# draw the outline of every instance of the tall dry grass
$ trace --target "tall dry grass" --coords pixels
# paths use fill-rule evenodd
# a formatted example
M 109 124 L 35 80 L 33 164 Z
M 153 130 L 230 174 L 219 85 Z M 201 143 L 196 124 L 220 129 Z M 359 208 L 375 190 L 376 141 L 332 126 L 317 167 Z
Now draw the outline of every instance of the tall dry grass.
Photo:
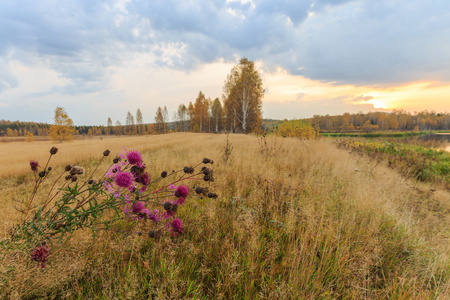
M 101 232 L 93 241 L 89 232 L 78 232 L 66 244 L 54 248 L 51 262 L 44 271 L 30 264 L 28 250 L 19 244 L 2 243 L 0 271 L 0 289 L 6 297 L 34 298 L 163 299 L 256 299 L 433 299 L 449 297 L 449 193 L 441 190 L 431 191 L 429 186 L 408 181 L 381 164 L 377 165 L 365 158 L 337 149 L 328 140 L 308 141 L 268 138 L 263 143 L 253 136 L 230 135 L 233 151 L 227 163 L 222 159 L 226 136 L 203 134 L 170 134 L 170 135 L 73 142 L 59 145 L 56 164 L 76 163 L 90 169 L 106 148 L 116 153 L 125 146 L 143 151 L 145 161 L 155 176 L 164 170 L 178 169 L 207 157 L 214 159 L 215 181 L 211 186 L 221 196 L 216 200 L 192 196 L 179 212 L 185 224 L 185 234 L 175 239 L 167 237 L 156 242 L 147 238 L 106 232 Z M 13 208 L 14 199 L 24 198 L 31 191 L 32 174 L 24 175 L 30 159 L 45 160 L 51 145 L 43 142 L 25 150 L 25 146 L 8 144 L 9 159 L 1 163 L 11 173 L 2 173 L 0 201 L 0 229 L 5 240 L 7 231 L 20 216 Z

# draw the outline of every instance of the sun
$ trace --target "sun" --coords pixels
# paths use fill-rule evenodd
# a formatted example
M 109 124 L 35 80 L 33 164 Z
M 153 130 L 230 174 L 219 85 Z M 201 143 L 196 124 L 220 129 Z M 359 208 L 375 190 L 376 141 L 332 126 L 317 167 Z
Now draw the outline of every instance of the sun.
M 373 100 L 369 100 L 368 103 L 372 104 L 375 109 L 385 109 L 386 107 L 385 103 L 383 101 L 376 99 L 371 99 Z

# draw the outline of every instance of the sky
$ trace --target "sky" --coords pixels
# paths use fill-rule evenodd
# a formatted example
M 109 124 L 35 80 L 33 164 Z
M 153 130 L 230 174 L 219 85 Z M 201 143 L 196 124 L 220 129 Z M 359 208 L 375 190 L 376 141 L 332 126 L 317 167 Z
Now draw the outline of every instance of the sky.
M 194 102 L 200 90 L 211 99 L 222 96 L 224 83 L 233 66 L 243 57 L 255 62 L 261 76 L 265 90 L 262 109 L 264 118 L 280 119 L 305 118 L 317 115 L 396 110 L 450 112 L 450 0 L 192 0 L 0 0 L 0 119 L 53 123 L 54 109 L 59 106 L 64 108 L 76 125 L 106 125 L 108 117 L 124 124 L 128 110 L 134 115 L 139 107 L 146 123 L 152 123 L 158 106 L 167 106 L 171 120 L 179 104 Z

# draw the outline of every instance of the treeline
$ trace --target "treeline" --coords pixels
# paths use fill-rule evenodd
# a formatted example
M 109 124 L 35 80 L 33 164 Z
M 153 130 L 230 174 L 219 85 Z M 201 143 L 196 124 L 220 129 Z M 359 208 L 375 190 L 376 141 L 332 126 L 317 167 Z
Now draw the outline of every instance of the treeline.
M 7 136 L 11 137 L 26 136 L 30 133 L 36 136 L 47 136 L 49 132 L 50 125 L 45 123 L 28 122 L 14 121 L 4 120 L 0 120 L 0 136 Z
M 415 112 L 414 114 L 400 110 L 395 110 L 390 113 L 380 112 L 358 113 L 354 114 L 346 113 L 342 115 L 333 116 L 327 115 L 324 116 L 316 115 L 313 118 L 307 119 L 313 126 L 316 130 L 323 131 L 362 131 L 366 132 L 377 131 L 395 130 L 416 131 L 443 130 L 450 130 L 450 113 L 439 113 L 432 111 Z
M 109 117 L 106 126 L 75 126 L 74 135 L 123 135 L 146 134 L 161 134 L 174 131 L 209 132 L 219 132 L 223 131 L 245 133 L 258 132 L 263 129 L 262 110 L 262 99 L 264 92 L 262 85 L 262 80 L 252 61 L 242 57 L 238 65 L 233 67 L 225 82 L 223 89 L 222 101 L 217 97 L 213 100 L 207 97 L 200 91 L 196 99 L 186 104 L 180 104 L 173 114 L 172 122 L 170 122 L 168 110 L 166 106 L 158 108 L 154 117 L 155 123 L 145 124 L 142 112 L 139 108 L 134 116 L 128 111 L 124 125 L 118 120 L 114 123 Z M 50 124 L 44 124 L 3 121 L 7 123 L 2 130 L 0 126 L 0 135 L 7 136 L 35 136 L 48 135 Z

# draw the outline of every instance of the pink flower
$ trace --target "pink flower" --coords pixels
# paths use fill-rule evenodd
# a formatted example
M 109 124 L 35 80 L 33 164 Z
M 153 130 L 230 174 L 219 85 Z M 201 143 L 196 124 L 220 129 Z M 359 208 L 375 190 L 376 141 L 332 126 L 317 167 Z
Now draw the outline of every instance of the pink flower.
M 133 204 L 132 208 L 132 212 L 136 214 L 139 214 L 144 208 L 144 203 L 142 202 L 137 202 Z
M 35 161 L 31 160 L 30 163 L 31 170 L 34 172 L 37 172 L 39 165 L 37 161 Z
M 179 197 L 178 198 L 174 203 L 179 205 L 183 205 L 189 193 L 189 189 L 186 186 L 182 185 L 181 185 L 177 188 L 174 187 L 176 186 L 170 186 L 176 189 L 175 193 L 174 192 L 175 197 Z
M 142 162 L 142 158 L 141 154 L 137 151 L 135 150 L 131 150 L 133 151 L 128 152 L 126 156 L 129 163 L 133 165 L 137 165 L 141 163 Z
M 31 254 L 31 258 L 32 260 L 37 262 L 40 263 L 41 268 L 45 268 L 45 264 L 47 261 L 50 255 L 50 250 L 47 246 L 43 245 L 32 250 Z
M 120 187 L 128 188 L 131 186 L 133 178 L 132 177 L 130 173 L 126 172 L 120 172 L 116 174 L 114 180 L 116 184 Z
M 179 197 L 186 198 L 189 194 L 189 190 L 186 186 L 182 185 L 181 185 L 176 189 L 175 193 L 175 197 Z
M 174 218 L 168 225 L 172 233 L 172 236 L 176 236 L 179 234 L 185 233 L 184 232 L 184 230 L 183 225 L 180 219 L 176 218 Z

